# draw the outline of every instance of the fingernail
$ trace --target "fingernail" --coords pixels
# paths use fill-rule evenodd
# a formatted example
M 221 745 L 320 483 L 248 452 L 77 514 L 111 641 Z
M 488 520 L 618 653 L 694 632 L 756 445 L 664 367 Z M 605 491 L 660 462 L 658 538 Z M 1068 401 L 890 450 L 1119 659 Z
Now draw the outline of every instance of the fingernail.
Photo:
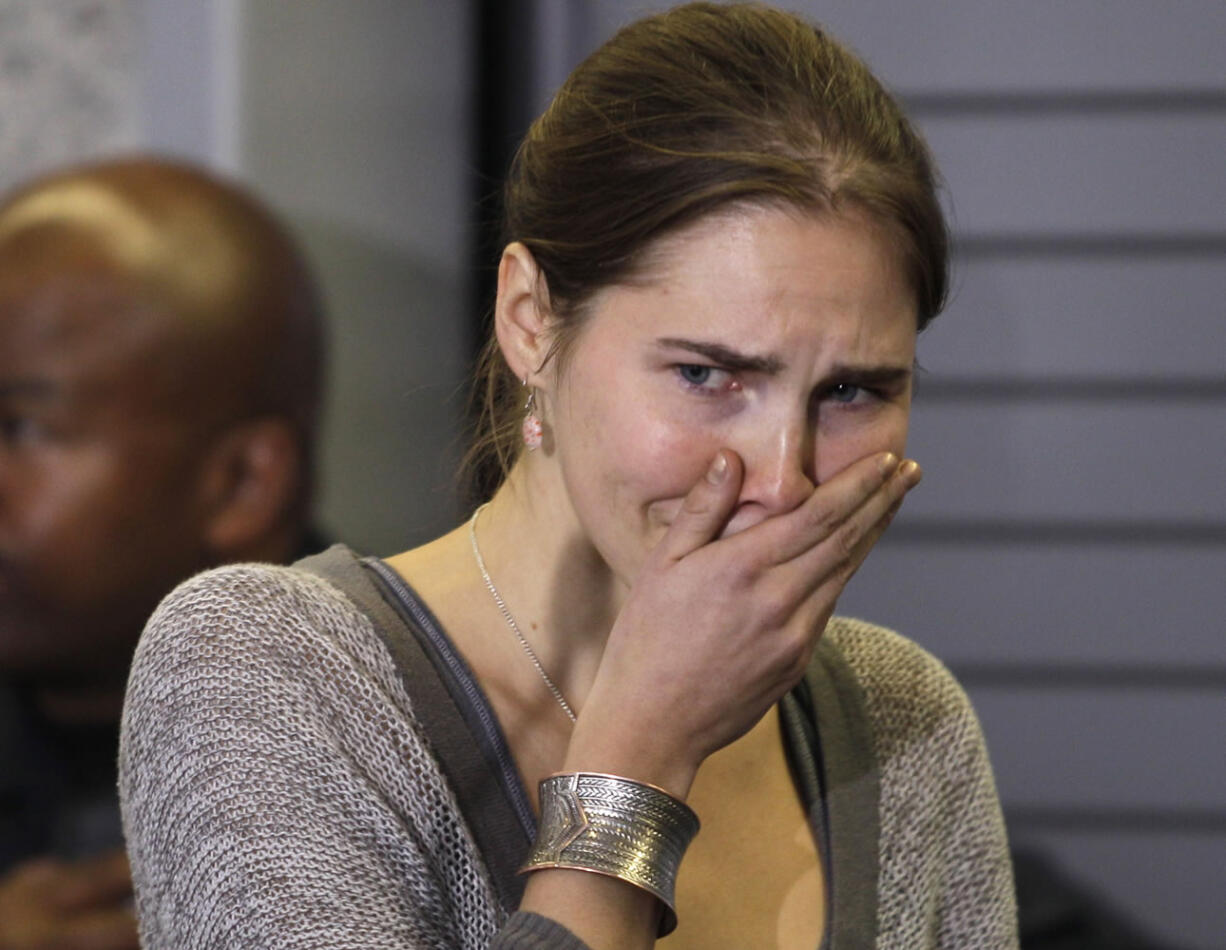
M 898 458 L 892 453 L 888 452 L 878 459 L 879 473 L 884 477 L 888 476 L 898 467 Z
M 913 460 L 907 460 L 902 465 L 899 470 L 902 477 L 910 483 L 910 487 L 914 487 L 922 479 L 922 473 L 917 462 Z
M 724 479 L 727 473 L 728 465 L 727 458 L 722 452 L 718 452 L 707 472 L 707 478 L 708 482 L 714 485 L 720 484 Z

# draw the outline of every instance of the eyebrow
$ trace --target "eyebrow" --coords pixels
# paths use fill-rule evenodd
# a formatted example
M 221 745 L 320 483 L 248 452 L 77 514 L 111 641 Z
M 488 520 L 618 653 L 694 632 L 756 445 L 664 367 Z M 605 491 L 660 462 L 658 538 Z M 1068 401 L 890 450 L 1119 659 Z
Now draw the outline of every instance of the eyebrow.
M 903 385 L 914 376 L 914 367 L 910 365 L 902 366 L 891 364 L 872 366 L 858 366 L 842 364 L 837 364 L 831 368 L 828 375 L 830 379 L 865 387 L 888 388 Z
M 779 373 L 784 367 L 783 361 L 774 357 L 749 355 L 739 352 L 721 344 L 677 338 L 662 338 L 656 341 L 662 347 L 680 349 L 705 357 L 727 369 L 745 372 L 755 372 L 771 375 Z
M 774 357 L 745 354 L 721 344 L 677 338 L 662 338 L 656 341 L 662 347 L 680 349 L 706 357 L 726 369 L 744 372 L 755 372 L 771 375 L 781 372 L 785 366 L 783 360 Z M 915 374 L 913 365 L 884 364 L 860 366 L 840 363 L 834 365 L 826 375 L 830 379 L 861 386 L 886 388 L 903 385 Z

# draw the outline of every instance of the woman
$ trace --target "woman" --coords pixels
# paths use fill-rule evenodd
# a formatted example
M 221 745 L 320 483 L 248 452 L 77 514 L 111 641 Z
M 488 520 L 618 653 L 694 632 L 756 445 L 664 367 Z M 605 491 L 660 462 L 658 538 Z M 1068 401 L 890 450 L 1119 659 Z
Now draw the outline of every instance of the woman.
M 904 454 L 917 332 L 940 311 L 946 284 L 946 236 L 926 147 L 859 60 L 799 19 L 760 6 L 692 4 L 628 27 L 578 68 L 524 141 L 506 191 L 507 232 L 485 382 L 490 428 L 477 467 L 502 464 L 506 479 L 465 526 L 384 562 L 337 549 L 290 570 L 252 565 L 202 575 L 170 596 L 150 623 L 132 672 L 122 754 L 122 794 L 146 946 L 511 947 L 648 947 L 664 932 L 671 947 L 999 947 L 1015 945 L 1011 883 L 1001 817 L 978 726 L 965 698 L 940 665 L 895 633 L 831 616 L 838 595 L 920 475 Z

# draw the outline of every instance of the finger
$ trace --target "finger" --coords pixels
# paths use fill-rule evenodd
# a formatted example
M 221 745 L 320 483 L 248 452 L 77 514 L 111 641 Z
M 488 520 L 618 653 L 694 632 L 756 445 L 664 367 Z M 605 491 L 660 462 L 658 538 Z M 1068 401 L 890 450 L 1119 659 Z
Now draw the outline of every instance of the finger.
M 870 495 L 858 509 L 837 529 L 839 546 L 848 551 L 854 563 L 853 570 L 861 563 L 892 522 L 907 495 L 921 480 L 922 472 L 915 460 L 904 460 L 879 491 Z
M 826 602 L 831 610 L 842 589 L 859 568 L 892 521 L 900 507 L 907 492 L 919 482 L 922 473 L 917 463 L 909 460 L 904 462 L 882 488 L 869 497 L 828 539 L 797 558 L 787 567 L 792 571 L 792 584 L 809 587 L 808 599 L 815 603 Z
M 57 905 L 67 911 L 114 904 L 129 897 L 132 891 L 128 859 L 121 848 L 100 855 L 72 863 L 63 867 L 55 896 Z
M 773 563 L 782 564 L 803 555 L 831 537 L 869 499 L 884 489 L 899 468 L 897 457 L 892 453 L 881 453 L 858 460 L 819 486 L 803 504 L 791 512 L 762 522 L 758 527 L 763 535 L 774 534 L 767 540 Z
M 922 473 L 917 463 L 906 459 L 878 491 L 872 494 L 836 528 L 828 544 L 832 547 L 835 557 L 843 557 L 842 571 L 844 583 L 852 576 L 889 525 L 908 492 L 921 481 Z
M 863 549 L 856 564 L 862 563 L 871 549 L 891 525 L 907 496 L 922 481 L 922 470 L 914 460 L 907 460 L 900 467 L 887 489 L 884 500 L 888 503 L 884 512 L 871 523 L 858 545 L 858 549 Z M 871 519 L 874 513 L 875 500 L 871 500 L 866 506 L 866 519 Z
M 737 454 L 731 450 L 721 449 L 716 454 L 706 472 L 688 492 L 676 517 L 657 549 L 662 557 L 671 560 L 679 560 L 718 537 L 732 513 L 739 495 L 743 476 L 743 464 Z

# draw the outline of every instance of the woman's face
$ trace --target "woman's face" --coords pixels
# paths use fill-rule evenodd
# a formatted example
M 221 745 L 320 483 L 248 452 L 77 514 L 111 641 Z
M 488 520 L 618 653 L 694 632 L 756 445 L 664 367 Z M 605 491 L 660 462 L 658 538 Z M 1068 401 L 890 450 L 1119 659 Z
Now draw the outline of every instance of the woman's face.
M 749 208 L 713 215 L 661 242 L 638 280 L 601 290 L 549 389 L 546 418 L 566 492 L 579 524 L 617 576 L 627 584 L 678 512 L 683 499 L 721 447 L 738 452 L 746 469 L 739 501 L 724 533 L 733 533 L 797 506 L 824 480 L 867 454 L 888 450 L 902 457 L 907 434 L 916 338 L 916 309 L 896 255 L 880 232 L 860 216 L 819 217 L 775 209 Z

